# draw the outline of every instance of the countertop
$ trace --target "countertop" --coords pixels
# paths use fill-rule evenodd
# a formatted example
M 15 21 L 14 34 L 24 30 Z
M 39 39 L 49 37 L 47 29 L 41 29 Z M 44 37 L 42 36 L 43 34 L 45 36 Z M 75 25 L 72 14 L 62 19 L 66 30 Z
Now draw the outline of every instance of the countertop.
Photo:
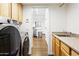
M 75 35 L 76 36 L 72 35 L 69 37 L 64 37 L 58 36 L 55 34 L 60 34 L 62 33 L 58 33 L 54 32 L 56 33 L 52 33 L 53 35 L 66 44 L 71 48 L 77 52 L 79 53 L 79 37 Z M 67 33 L 66 32 L 66 34 L 67 34 Z

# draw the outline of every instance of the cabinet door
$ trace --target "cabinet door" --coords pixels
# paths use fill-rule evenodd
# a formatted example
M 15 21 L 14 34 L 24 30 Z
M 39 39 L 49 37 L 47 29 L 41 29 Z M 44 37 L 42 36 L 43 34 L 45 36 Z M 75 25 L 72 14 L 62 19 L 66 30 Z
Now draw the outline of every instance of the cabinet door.
M 57 55 L 55 53 L 56 49 L 56 45 L 55 42 L 56 44 L 55 40 L 56 41 L 54 36 L 53 35 L 52 42 L 52 50 L 54 55 Z
M 65 50 L 61 48 L 61 56 L 70 56 Z
M 22 22 L 23 18 L 23 8 L 22 4 L 18 4 L 19 8 L 19 22 Z
M 59 44 L 56 43 L 56 56 L 60 56 L 60 48 Z
M 11 18 L 11 3 L 1 3 L 0 6 L 0 16 L 2 16 L 6 17 Z
M 70 47 L 69 47 L 65 44 L 62 42 L 61 43 L 61 48 L 65 50 L 69 55 L 70 53 Z
M 12 3 L 12 19 L 14 20 L 18 20 L 19 19 L 18 14 L 18 4 L 16 3 Z

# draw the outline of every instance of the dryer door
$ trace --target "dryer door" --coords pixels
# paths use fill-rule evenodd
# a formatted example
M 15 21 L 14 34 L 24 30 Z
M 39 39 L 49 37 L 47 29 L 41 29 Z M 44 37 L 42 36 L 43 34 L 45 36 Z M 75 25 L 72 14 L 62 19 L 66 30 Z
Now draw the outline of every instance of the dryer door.
M 1 40 L 0 43 L 1 43 L 2 40 L 4 43 L 0 44 L 0 47 L 1 47 L 1 45 L 3 46 L 3 50 L 4 50 L 3 52 L 5 54 L 6 52 L 9 52 L 9 55 L 15 55 L 17 51 L 20 49 L 21 37 L 19 31 L 16 28 L 12 26 L 8 26 L 2 29 L 2 30 L 0 30 L 0 33 L 2 35 L 2 34 L 6 34 L 8 38 L 8 39 L 6 40 L 6 38 L 5 38 L 5 43 L 3 39 L 0 39 Z M 4 52 L 6 50 L 5 47 L 7 47 L 9 50 L 7 50 L 6 52 Z M 2 50 L 0 50 L 0 53 L 2 53 Z M 4 36 L 4 35 L 3 35 Z M 6 43 L 6 44 L 5 44 Z M 0 48 L 1 49 L 1 48 Z

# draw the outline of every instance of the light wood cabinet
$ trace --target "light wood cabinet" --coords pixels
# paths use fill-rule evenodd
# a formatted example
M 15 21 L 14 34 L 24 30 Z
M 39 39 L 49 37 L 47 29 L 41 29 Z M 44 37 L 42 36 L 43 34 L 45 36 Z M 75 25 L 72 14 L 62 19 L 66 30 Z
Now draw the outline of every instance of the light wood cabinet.
M 57 38 L 55 37 L 53 37 L 53 51 L 55 56 L 69 56 L 69 47 L 68 47 Z
M 61 56 L 70 56 L 62 47 L 61 49 Z
M 22 4 L 18 4 L 19 10 L 18 14 L 19 13 L 18 17 L 19 15 L 19 22 L 22 22 L 23 18 L 23 5 Z
M 0 3 L 0 16 L 11 18 L 11 19 L 16 20 L 20 22 L 22 22 L 23 18 L 23 5 L 20 3 Z
M 19 20 L 19 17 L 18 12 L 19 12 L 18 9 L 19 11 L 18 4 L 16 3 L 12 3 L 12 19 L 15 20 Z
M 79 56 L 79 52 L 78 54 L 77 52 L 73 50 L 73 48 L 69 46 L 65 43 L 61 41 L 61 40 L 54 36 L 53 35 L 52 42 L 52 51 L 54 54 L 54 56 Z
M 11 18 L 11 11 L 12 13 L 11 8 L 11 3 L 0 3 L 0 16 L 2 16 L 6 17 Z
M 52 52 L 55 56 L 56 55 L 55 50 L 56 52 L 56 43 L 55 45 L 56 40 L 54 39 L 56 39 L 53 35 L 52 44 Z
M 70 53 L 70 48 L 65 44 L 61 42 L 61 49 L 62 49 L 68 53 L 69 55 Z
M 70 48 L 65 44 L 61 42 L 61 56 L 70 56 Z
M 23 18 L 23 5 L 20 3 L 12 3 L 12 19 L 14 20 L 18 20 L 16 21 L 22 22 Z
M 58 38 L 56 38 L 56 56 L 59 56 L 60 54 L 60 42 Z
M 79 54 L 73 50 L 71 50 L 71 56 L 79 56 Z
M 56 56 L 60 56 L 60 48 L 59 44 L 56 43 Z
M 60 42 L 58 38 L 57 39 L 56 37 L 56 42 L 59 46 Z
M 53 36 L 52 45 L 54 47 L 52 47 L 54 55 L 57 56 L 61 55 L 60 54 L 60 42 L 57 38 Z

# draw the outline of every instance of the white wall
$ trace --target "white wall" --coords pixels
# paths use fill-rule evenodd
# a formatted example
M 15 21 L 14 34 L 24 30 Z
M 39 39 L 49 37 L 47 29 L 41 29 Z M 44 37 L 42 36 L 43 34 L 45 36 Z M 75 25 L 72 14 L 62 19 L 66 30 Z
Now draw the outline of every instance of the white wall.
M 51 31 L 54 32 L 59 32 L 66 31 L 66 8 L 64 7 L 53 7 L 55 8 L 50 8 L 50 20 L 51 26 L 50 24 L 51 28 Z
M 50 8 L 49 11 L 49 23 L 50 33 L 51 39 L 50 37 L 51 40 L 49 42 L 50 46 L 49 49 L 50 47 L 50 52 L 48 53 L 52 54 L 52 32 L 59 32 L 66 31 L 66 24 L 67 26 L 66 22 L 67 24 L 66 17 L 66 8 L 64 7 L 48 7 Z
M 75 33 L 79 34 L 79 3 L 71 3 L 73 4 L 69 4 L 67 8 L 67 31 L 74 33 Z

